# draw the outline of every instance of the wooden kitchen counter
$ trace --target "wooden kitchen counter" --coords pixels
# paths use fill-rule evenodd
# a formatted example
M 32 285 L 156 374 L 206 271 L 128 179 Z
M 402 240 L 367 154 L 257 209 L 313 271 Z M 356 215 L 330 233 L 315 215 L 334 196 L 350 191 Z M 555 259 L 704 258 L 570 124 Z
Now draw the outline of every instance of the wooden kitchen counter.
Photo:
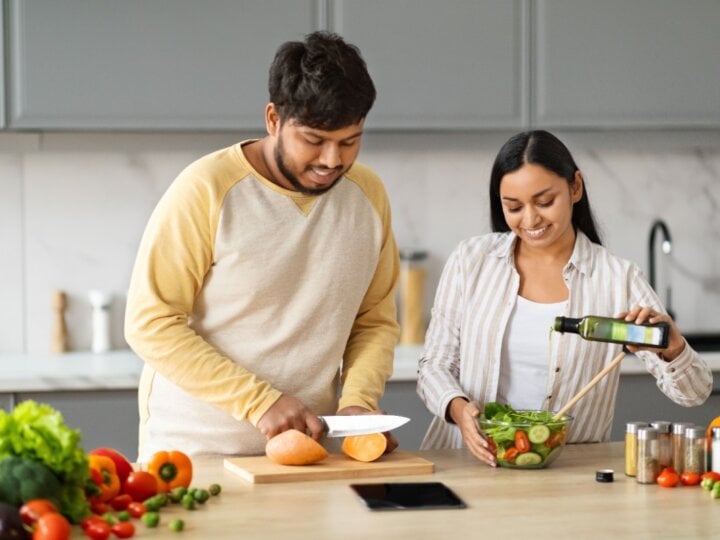
M 555 463 L 543 470 L 492 469 L 479 463 L 465 450 L 421 452 L 417 454 L 436 463 L 436 473 L 426 475 L 361 479 L 360 482 L 443 481 L 469 505 L 467 509 L 373 512 L 368 510 L 349 487 L 351 480 L 314 481 L 271 484 L 250 484 L 224 468 L 222 459 L 195 459 L 195 486 L 206 486 L 215 481 L 223 485 L 223 492 L 192 513 L 176 506 L 162 510 L 160 528 L 151 530 L 137 520 L 138 538 L 267 539 L 357 539 L 368 540 L 391 539 L 523 539 L 530 540 L 568 538 L 717 538 L 720 534 L 720 503 L 699 487 L 662 488 L 656 485 L 640 485 L 623 474 L 623 443 L 569 445 Z M 612 483 L 598 483 L 595 479 L 596 469 L 613 468 L 616 480 Z M 186 530 L 179 535 L 169 530 L 166 524 L 176 516 L 186 521 Z

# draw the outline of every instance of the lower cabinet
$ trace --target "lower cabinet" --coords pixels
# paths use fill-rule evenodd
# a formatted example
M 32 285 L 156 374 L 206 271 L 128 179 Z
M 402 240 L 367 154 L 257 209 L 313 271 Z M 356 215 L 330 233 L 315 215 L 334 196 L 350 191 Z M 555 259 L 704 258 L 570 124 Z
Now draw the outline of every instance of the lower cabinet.
M 624 440 L 625 432 L 625 423 L 633 421 L 655 421 L 688 422 L 701 426 L 707 426 L 712 419 L 720 415 L 720 389 L 716 388 L 704 404 L 694 407 L 684 407 L 673 402 L 657 387 L 655 378 L 648 374 L 621 375 L 617 397 L 611 437 L 613 441 Z
M 417 394 L 415 381 L 400 381 L 396 382 L 387 382 L 385 394 L 381 401 L 380 407 L 385 413 L 409 417 L 411 421 L 392 433 L 399 441 L 400 449 L 410 451 L 419 449 L 421 443 L 433 417 Z
M 66 425 L 79 430 L 82 436 L 81 446 L 87 451 L 97 447 L 111 447 L 121 452 L 131 461 L 137 460 L 138 440 L 138 427 L 139 419 L 136 390 L 103 390 L 99 391 L 63 391 L 6 393 L 0 394 L 0 407 L 5 410 L 10 410 L 17 404 L 26 400 L 32 400 L 50 405 L 62 413 Z

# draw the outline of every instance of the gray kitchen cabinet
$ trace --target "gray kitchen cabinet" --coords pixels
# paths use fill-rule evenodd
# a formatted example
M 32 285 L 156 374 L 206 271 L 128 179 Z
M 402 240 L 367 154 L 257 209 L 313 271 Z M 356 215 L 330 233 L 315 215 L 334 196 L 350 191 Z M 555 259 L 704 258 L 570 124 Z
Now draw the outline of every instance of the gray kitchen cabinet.
M 409 417 L 411 421 L 393 432 L 399 443 L 401 450 L 418 450 L 433 417 L 417 394 L 415 381 L 398 381 L 387 383 L 385 393 L 380 403 L 380 408 L 388 414 L 392 414 Z
M 561 127 L 720 127 L 720 3 L 716 0 L 634 0 L 630 2 L 622 0 L 538 0 L 533 5 L 533 65 L 531 118 L 534 126 Z
M 688 422 L 703 426 L 707 426 L 711 420 L 720 414 L 720 388 L 715 388 L 712 394 L 703 405 L 692 407 L 684 407 L 675 403 L 662 393 L 657 386 L 655 378 L 648 374 L 622 375 L 617 393 L 615 412 L 611 436 L 611 440 L 624 440 L 625 424 L 632 421 L 657 421 Z
M 92 0 L 8 0 L 9 128 L 73 129 L 264 129 L 264 108 L 267 102 L 268 69 L 278 45 L 287 40 L 298 39 L 319 27 L 324 10 L 319 9 L 321 0 L 209 0 Z
M 0 129 L 4 128 L 6 124 L 5 119 L 5 88 L 4 71 L 5 73 L 4 65 L 5 61 L 4 44 L 4 0 L 0 0 Z
M 378 129 L 412 128 L 455 129 L 519 128 L 527 123 L 526 15 L 525 2 L 518 0 L 448 0 L 441 2 L 433 0 L 335 0 L 330 3 L 330 27 L 360 48 L 378 90 L 377 101 L 367 120 L 367 127 Z
M 100 447 L 111 447 L 121 452 L 132 461 L 137 460 L 139 418 L 137 398 L 137 390 L 126 390 L 21 392 L 14 394 L 14 404 L 27 400 L 33 400 L 51 405 L 62 413 L 65 423 L 71 428 L 80 430 L 82 438 L 81 445 L 87 451 Z M 0 400 L 0 406 L 6 407 Z

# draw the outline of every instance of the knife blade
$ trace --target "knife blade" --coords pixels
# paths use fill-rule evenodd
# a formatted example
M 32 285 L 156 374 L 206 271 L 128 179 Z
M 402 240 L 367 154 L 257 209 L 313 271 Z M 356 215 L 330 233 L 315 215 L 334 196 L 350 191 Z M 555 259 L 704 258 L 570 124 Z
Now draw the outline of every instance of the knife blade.
M 326 437 L 341 437 L 374 433 L 379 432 L 386 432 L 399 427 L 410 421 L 410 418 L 393 415 L 352 415 L 350 416 L 320 416 L 318 417 L 323 425 Z

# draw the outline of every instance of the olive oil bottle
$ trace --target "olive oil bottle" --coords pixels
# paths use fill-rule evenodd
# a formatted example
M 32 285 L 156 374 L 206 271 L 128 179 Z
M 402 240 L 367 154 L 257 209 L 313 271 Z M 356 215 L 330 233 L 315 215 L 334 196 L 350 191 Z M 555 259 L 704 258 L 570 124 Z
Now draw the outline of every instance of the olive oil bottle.
M 668 346 L 669 332 L 670 328 L 669 324 L 664 322 L 655 324 L 637 324 L 614 318 L 595 316 L 586 316 L 581 318 L 556 317 L 554 324 L 554 330 L 563 333 L 567 332 L 578 334 L 586 340 L 635 345 L 663 349 Z

